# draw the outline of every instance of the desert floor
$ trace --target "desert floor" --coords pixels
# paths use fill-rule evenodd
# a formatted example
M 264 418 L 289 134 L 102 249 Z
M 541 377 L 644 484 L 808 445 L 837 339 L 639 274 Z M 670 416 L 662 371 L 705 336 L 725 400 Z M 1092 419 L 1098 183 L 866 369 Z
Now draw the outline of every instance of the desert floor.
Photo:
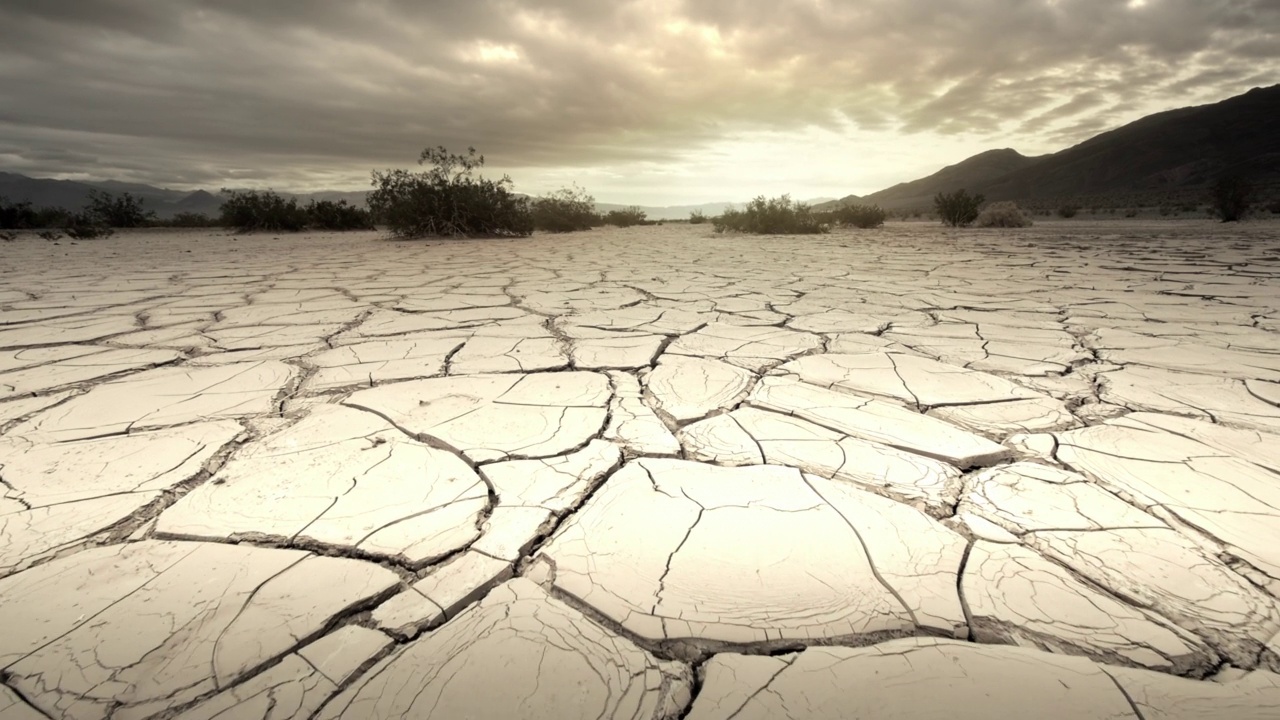
M 678 718 L 1063 718 L 1280 718 L 1280 223 L 1067 221 L 1016 230 L 950 230 L 918 223 L 804 238 L 715 236 L 707 226 L 670 225 L 511 240 L 393 242 L 374 233 L 283 236 L 143 230 L 80 243 L 21 237 L 0 249 L 0 718 L 348 718 Z

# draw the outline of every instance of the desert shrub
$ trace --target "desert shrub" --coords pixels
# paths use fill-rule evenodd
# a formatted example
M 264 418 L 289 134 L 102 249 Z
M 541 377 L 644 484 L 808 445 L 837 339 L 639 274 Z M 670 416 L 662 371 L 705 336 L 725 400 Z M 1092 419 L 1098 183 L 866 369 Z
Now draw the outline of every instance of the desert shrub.
M 168 227 L 183 228 L 195 228 L 214 227 L 218 226 L 219 220 L 216 218 L 212 218 L 202 213 L 188 212 L 178 212 L 171 218 L 158 223 Z
M 1253 184 L 1245 178 L 1228 174 L 1218 179 L 1210 189 L 1211 203 L 1211 212 L 1223 222 L 1240 221 L 1249 211 L 1252 203 L 1254 192 Z
M 472 174 L 484 164 L 484 158 L 468 147 L 468 155 L 452 154 L 442 146 L 424 149 L 418 161 L 419 165 L 430 166 L 427 172 L 413 173 L 403 170 L 373 171 L 374 190 L 367 198 L 375 217 L 386 224 L 394 235 L 407 238 L 431 236 L 528 236 L 534 231 L 533 218 L 529 202 L 511 192 L 511 179 L 506 176 L 495 182 Z
M 691 224 L 703 224 L 709 222 L 710 218 L 701 210 L 695 210 L 690 213 L 689 222 Z
M 575 185 L 569 188 L 562 188 L 532 201 L 532 212 L 534 228 L 540 231 L 560 233 L 587 230 L 595 226 L 599 220 L 595 207 L 594 197 Z
M 647 213 L 636 206 L 631 206 L 626 208 L 612 210 L 606 213 L 603 217 L 603 222 L 607 225 L 613 225 L 619 227 L 629 227 L 639 225 L 654 224 L 647 220 Z
M 1068 204 L 1061 206 L 1057 209 L 1057 215 L 1062 218 L 1067 219 L 1075 217 L 1079 210 L 1078 206 Z M 1096 214 L 1096 209 L 1095 209 L 1092 214 Z
M 873 228 L 883 226 L 888 214 L 877 205 L 849 205 L 835 210 L 831 214 L 831 221 L 835 224 L 848 227 L 865 228 Z
M 767 199 L 761 195 L 749 202 L 743 210 L 727 209 L 712 222 L 716 232 L 736 232 L 760 234 L 814 234 L 827 232 L 829 228 L 806 204 L 793 202 L 788 195 Z
M 1280 198 L 1277 198 L 1267 205 L 1268 211 L 1273 214 L 1280 214 Z
M 951 193 L 939 193 L 934 199 L 935 211 L 944 224 L 953 227 L 962 227 L 973 223 L 979 215 L 979 208 L 985 199 L 983 195 L 970 196 L 964 188 Z
M 374 229 L 371 213 L 366 209 L 350 204 L 345 200 L 332 201 L 326 200 L 312 200 L 304 210 L 307 227 L 323 230 L 345 231 Z
M 1016 203 L 1009 201 L 991 203 L 982 210 L 973 223 L 980 227 L 1015 228 L 1032 226 L 1033 222 L 1030 217 L 1021 210 Z
M 17 239 L 17 232 L 7 231 L 0 231 L 0 240 L 7 242 L 11 242 Z
M 43 230 L 38 233 L 38 237 L 50 241 L 55 241 L 61 238 L 62 234 L 52 230 Z
M 133 228 L 142 227 L 155 220 L 155 212 L 143 210 L 142 200 L 126 192 L 119 196 L 115 196 L 108 193 L 92 190 L 89 194 L 89 205 L 85 212 L 93 219 L 93 224 L 113 228 Z
M 76 240 L 91 239 L 102 237 L 108 237 L 114 234 L 114 228 L 107 223 L 102 215 L 91 210 L 71 214 L 68 223 L 62 230 L 69 237 Z
M 1135 207 L 1129 207 L 1124 212 L 1124 217 L 1129 218 L 1135 217 L 1139 214 L 1139 209 Z M 1110 212 L 1114 213 L 1114 209 Z
M 298 205 L 295 198 L 286 199 L 271 190 L 261 191 L 252 190 L 244 191 L 229 190 L 224 188 L 220 191 L 227 196 L 220 208 L 220 223 L 225 226 L 232 227 L 242 232 L 265 231 L 300 231 L 306 227 L 308 218 L 306 210 Z
M 36 210 L 36 221 L 34 227 L 45 228 L 58 228 L 63 227 L 70 223 L 73 215 L 70 211 L 60 207 L 41 207 Z
M 32 207 L 31 203 L 27 201 L 11 202 L 0 196 L 0 229 L 25 229 L 38 227 L 38 214 Z

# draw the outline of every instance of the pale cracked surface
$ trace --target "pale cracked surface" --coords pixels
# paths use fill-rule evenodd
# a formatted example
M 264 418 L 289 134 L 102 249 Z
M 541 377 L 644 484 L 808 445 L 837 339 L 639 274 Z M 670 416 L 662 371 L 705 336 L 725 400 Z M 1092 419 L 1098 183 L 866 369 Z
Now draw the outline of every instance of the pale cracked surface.
M 510 239 L 388 241 L 373 233 L 239 236 L 219 230 L 122 232 L 94 242 L 48 242 L 26 234 L 6 245 L 0 279 L 0 719 L 237 720 L 452 718 L 1022 718 L 1280 718 L 1280 392 L 1280 224 L 1074 220 L 1016 230 L 945 230 L 919 222 L 813 237 L 717 236 L 706 227 L 679 224 Z

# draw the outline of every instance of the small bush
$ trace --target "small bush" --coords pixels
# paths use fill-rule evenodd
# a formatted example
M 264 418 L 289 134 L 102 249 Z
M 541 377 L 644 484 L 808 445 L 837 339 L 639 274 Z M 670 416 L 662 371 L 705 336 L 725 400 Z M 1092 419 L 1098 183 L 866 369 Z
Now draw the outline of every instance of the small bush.
M 1057 209 L 1057 215 L 1062 218 L 1067 219 L 1075 217 L 1078 213 L 1080 207 L 1073 205 L 1063 205 Z M 1091 214 L 1096 214 L 1096 210 Z
M 1280 214 L 1280 198 L 1278 198 L 1271 202 L 1267 207 L 1268 211 L 1273 214 Z
M 1224 222 L 1232 222 L 1241 220 L 1250 210 L 1254 193 L 1253 183 L 1239 176 L 1228 175 L 1218 179 L 1211 188 L 1211 211 Z
M 61 238 L 63 234 L 50 230 L 43 230 L 38 233 L 38 237 L 50 241 L 55 241 Z
M 1124 216 L 1128 218 L 1136 217 L 1139 213 L 1139 209 L 1135 207 L 1130 207 L 1125 210 Z M 1114 214 L 1114 209 L 1112 211 Z
M 690 213 L 689 222 L 691 224 L 703 224 L 709 222 L 710 220 L 707 215 L 700 210 L 696 210 Z
M 0 197 L 0 229 L 26 229 L 38 227 L 38 215 L 29 201 L 10 203 L 6 198 Z
M 983 195 L 970 196 L 964 188 L 952 193 L 939 193 L 934 200 L 935 210 L 943 224 L 953 227 L 962 227 L 973 223 L 979 215 L 979 208 L 985 199 Z
M 227 196 L 220 208 L 220 221 L 222 225 L 235 228 L 240 232 L 269 231 L 277 232 L 286 231 L 294 232 L 303 230 L 307 224 L 307 215 L 306 210 L 298 206 L 296 199 L 291 198 L 286 200 L 272 190 L 262 191 L 234 191 L 223 188 L 221 192 Z
M 118 197 L 92 189 L 89 194 L 89 206 L 86 211 L 92 220 L 92 224 L 112 228 L 133 228 L 142 227 L 155 220 L 155 212 L 144 210 L 141 199 L 133 196 L 127 192 Z
M 91 210 L 70 215 L 68 226 L 63 228 L 63 232 L 69 237 L 77 240 L 92 239 L 102 237 L 108 237 L 114 234 L 114 228 L 105 222 L 103 216 Z
M 831 212 L 831 222 L 846 227 L 854 227 L 864 229 L 883 226 L 888 214 L 877 205 L 848 205 Z
M 17 233 L 10 231 L 0 231 L 0 240 L 7 242 L 11 242 L 17 239 Z
M 394 235 L 406 238 L 433 236 L 529 236 L 533 231 L 533 218 L 529 202 L 511 192 L 511 179 L 506 176 L 496 181 L 472 175 L 485 161 L 472 147 L 466 155 L 454 155 L 441 146 L 423 150 L 418 165 L 429 165 L 431 170 L 421 173 L 411 173 L 405 170 L 373 171 L 374 190 L 367 199 L 376 219 L 387 224 Z
M 36 210 L 36 222 L 34 227 L 45 228 L 58 228 L 63 227 L 71 223 L 73 214 L 65 209 L 60 207 L 43 207 Z
M 787 194 L 777 198 L 767 199 L 763 196 L 756 197 L 742 210 L 727 208 L 713 223 L 716 232 L 736 232 L 760 234 L 815 234 L 827 232 L 829 228 L 806 204 L 793 202 Z
M 636 206 L 631 206 L 626 208 L 618 210 L 612 210 L 605 214 L 602 221 L 607 225 L 613 225 L 622 228 L 640 225 L 654 224 L 647 220 L 647 213 Z
M 307 227 L 322 230 L 345 231 L 374 229 L 371 213 L 367 210 L 350 204 L 345 200 L 334 201 L 324 200 L 320 201 L 312 200 L 304 210 Z
M 980 227 L 1015 228 L 1032 226 L 1033 222 L 1014 202 L 993 202 L 982 210 L 975 220 L 975 224 Z
M 595 211 L 595 198 L 576 185 L 570 188 L 562 188 L 532 201 L 532 210 L 534 229 L 541 231 L 560 233 L 587 230 L 597 225 L 600 219 Z
M 196 228 L 217 227 L 219 222 L 217 218 L 212 218 L 202 213 L 188 212 L 179 212 L 169 219 L 159 223 L 165 226 L 179 228 Z

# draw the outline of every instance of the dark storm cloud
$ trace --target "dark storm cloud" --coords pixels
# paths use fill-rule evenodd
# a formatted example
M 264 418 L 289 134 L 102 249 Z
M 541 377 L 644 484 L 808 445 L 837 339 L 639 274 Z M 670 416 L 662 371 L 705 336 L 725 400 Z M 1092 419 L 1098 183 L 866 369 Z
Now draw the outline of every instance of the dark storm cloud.
M 0 169 L 46 173 L 90 173 L 172 184 L 270 180 L 281 185 L 359 182 L 359 169 L 410 164 L 424 145 L 477 146 L 502 167 L 597 165 L 639 160 L 663 163 L 740 130 L 858 127 L 946 134 L 1020 132 L 1054 142 L 1073 143 L 1103 128 L 1140 100 L 1176 106 L 1237 93 L 1277 70 L 1280 4 L 1272 0 L 1149 0 L 1139 8 L 1114 0 L 888 0 L 861 2 L 810 0 L 663 0 L 613 3 L 594 0 L 524 3 L 495 0 L 165 0 L 101 0 L 94 2 L 10 0 L 0 6 Z

